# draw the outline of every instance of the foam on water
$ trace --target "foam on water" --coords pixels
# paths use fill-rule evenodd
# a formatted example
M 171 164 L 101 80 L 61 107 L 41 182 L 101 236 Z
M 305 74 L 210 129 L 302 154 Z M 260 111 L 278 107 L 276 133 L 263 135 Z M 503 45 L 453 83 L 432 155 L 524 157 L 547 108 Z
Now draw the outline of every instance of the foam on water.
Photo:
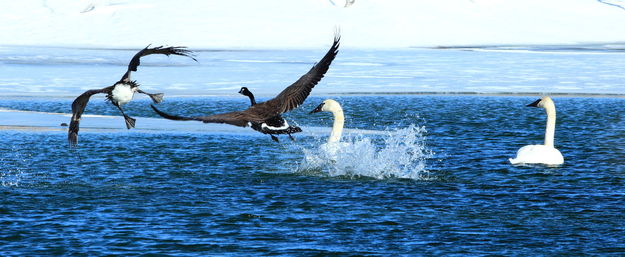
M 398 178 L 420 180 L 428 180 L 432 177 L 426 167 L 426 159 L 433 155 L 426 147 L 425 127 L 419 127 L 413 124 L 408 127 L 389 131 L 377 138 L 367 137 L 357 133 L 344 136 L 343 142 L 331 145 L 321 143 L 326 138 L 319 138 L 316 145 L 309 148 L 303 148 L 304 157 L 296 172 L 302 173 L 331 176 L 366 177 L 378 179 Z
M 11 151 L 6 151 L 4 154 L 0 155 L 0 186 L 5 187 L 18 187 L 24 175 L 24 170 L 31 165 L 27 162 L 31 159 L 30 156 L 23 156 L 15 146 L 13 146 Z

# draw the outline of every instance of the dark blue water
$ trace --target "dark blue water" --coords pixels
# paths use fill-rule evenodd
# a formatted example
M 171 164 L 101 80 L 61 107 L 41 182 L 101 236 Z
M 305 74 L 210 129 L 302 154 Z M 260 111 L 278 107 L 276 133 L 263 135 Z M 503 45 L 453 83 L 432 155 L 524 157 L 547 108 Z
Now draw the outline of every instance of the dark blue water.
M 292 142 L 283 136 L 281 145 L 261 134 L 228 134 L 159 130 L 148 133 L 134 132 L 94 132 L 81 134 L 78 150 L 68 150 L 65 131 L 0 131 L 0 255 L 30 256 L 37 255 L 141 255 L 160 254 L 176 256 L 236 255 L 489 255 L 624 255 L 625 248 L 625 98 L 580 98 L 554 97 L 557 109 L 556 147 L 564 154 L 565 164 L 559 167 L 513 166 L 506 161 L 523 145 L 541 143 L 546 119 L 543 109 L 523 107 L 537 97 L 428 96 L 329 96 L 342 104 L 346 115 L 346 127 L 385 131 L 387 135 L 347 134 L 344 140 L 357 150 L 351 160 L 347 154 L 334 164 L 307 171 L 306 161 L 325 140 L 326 135 L 296 134 L 297 141 Z M 217 109 L 240 108 L 249 104 L 244 98 L 209 98 L 169 98 L 159 106 L 165 111 L 189 115 L 210 113 Z M 0 99 L 0 107 L 49 112 L 67 112 L 71 99 L 20 99 Z M 302 107 L 289 114 L 288 118 L 303 126 L 331 126 L 330 113 L 306 114 L 327 97 L 310 97 Z M 138 118 L 136 126 L 141 127 L 141 117 L 153 117 L 146 100 L 131 102 L 127 108 L 129 114 Z M 117 115 L 115 109 L 98 99 L 89 104 L 88 113 Z M 380 151 L 399 150 L 391 155 L 366 155 L 369 150 Z M 412 157 L 407 163 L 401 163 L 393 158 Z M 338 166 L 346 163 L 367 165 Z M 400 151 L 410 151 L 405 157 Z

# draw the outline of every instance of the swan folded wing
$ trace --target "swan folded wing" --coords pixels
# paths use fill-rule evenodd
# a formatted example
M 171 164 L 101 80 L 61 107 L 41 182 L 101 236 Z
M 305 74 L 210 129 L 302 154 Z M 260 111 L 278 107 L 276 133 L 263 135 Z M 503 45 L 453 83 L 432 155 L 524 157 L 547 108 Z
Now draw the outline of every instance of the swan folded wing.
M 149 44 L 147 47 L 139 51 L 131 60 L 128 66 L 128 70 L 122 77 L 121 81 L 130 81 L 130 73 L 133 71 L 137 71 L 137 68 L 140 64 L 140 59 L 141 57 L 153 54 L 163 54 L 168 56 L 174 54 L 172 55 L 177 55 L 189 57 L 195 61 L 197 61 L 192 55 L 192 51 L 185 49 L 185 47 L 166 47 L 160 46 L 152 48 L 149 48 Z
M 70 123 L 68 131 L 68 139 L 70 146 L 75 146 L 77 143 L 77 136 L 79 129 L 79 123 L 82 115 L 91 96 L 95 94 L 101 93 L 105 93 L 113 89 L 111 86 L 103 89 L 88 90 L 79 96 L 73 101 L 72 106 L 72 117 Z
M 264 103 L 268 106 L 275 109 L 275 114 L 285 113 L 299 107 L 306 99 L 312 90 L 324 76 L 328 70 L 330 65 L 338 53 L 338 48 L 340 44 L 340 36 L 337 32 L 335 36 L 334 41 L 332 46 L 322 59 L 310 69 L 307 73 L 302 76 L 294 83 L 283 90 L 279 95 Z
M 517 156 L 513 159 L 509 159 L 511 164 L 538 164 L 559 165 L 563 163 L 564 159 L 560 151 L 555 148 L 543 145 L 528 145 L 521 148 L 517 151 Z
M 239 111 L 226 113 L 206 116 L 188 117 L 173 115 L 163 112 L 158 109 L 153 105 L 151 105 L 152 109 L 158 114 L 162 117 L 167 119 L 174 120 L 179 120 L 183 121 L 190 120 L 201 121 L 205 123 L 220 123 L 232 125 L 237 126 L 244 127 L 248 126 L 248 120 L 244 117 L 249 116 Z

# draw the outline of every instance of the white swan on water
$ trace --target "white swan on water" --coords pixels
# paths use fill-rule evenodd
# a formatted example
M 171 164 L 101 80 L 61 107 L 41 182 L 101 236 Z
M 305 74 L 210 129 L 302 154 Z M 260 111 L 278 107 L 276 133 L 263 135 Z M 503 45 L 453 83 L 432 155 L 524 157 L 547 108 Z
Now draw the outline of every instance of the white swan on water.
M 327 142 L 319 147 L 324 150 L 330 159 L 336 160 L 337 153 L 340 149 L 348 146 L 349 144 L 344 142 L 340 142 L 344 125 L 344 116 L 343 111 L 341 105 L 337 101 L 330 99 L 326 99 L 318 106 L 314 110 L 310 112 L 310 114 L 319 112 L 323 111 L 332 113 L 334 118 L 332 129 Z
M 511 164 L 536 164 L 559 165 L 564 163 L 564 159 L 559 150 L 554 147 L 554 139 L 556 119 L 556 111 L 554 102 L 550 97 L 546 96 L 528 105 L 528 107 L 536 107 L 545 108 L 547 115 L 547 122 L 544 143 L 543 145 L 526 145 L 518 150 L 516 158 L 509 160 Z
M 372 177 L 378 179 L 397 178 L 423 179 L 429 176 L 425 166 L 425 161 L 429 156 L 429 152 L 425 148 L 423 133 L 425 132 L 425 128 L 411 125 L 407 128 L 384 132 L 383 145 L 376 144 L 369 138 L 341 138 L 345 119 L 343 111 L 339 103 L 331 99 L 327 99 L 313 110 L 310 114 L 324 111 L 333 113 L 334 118 L 332 130 L 326 142 L 317 148 L 309 149 L 304 149 L 305 158 L 299 169 L 301 171 L 312 171 L 321 170 L 331 176 L 341 176 L 339 175 Z
M 319 112 L 323 111 L 332 113 L 334 117 L 333 127 L 329 138 L 328 139 L 328 143 L 332 143 L 339 142 L 341 138 L 342 133 L 344 124 L 344 116 L 343 111 L 340 104 L 334 100 L 330 99 L 326 99 L 318 106 L 314 110 L 310 112 L 310 114 Z

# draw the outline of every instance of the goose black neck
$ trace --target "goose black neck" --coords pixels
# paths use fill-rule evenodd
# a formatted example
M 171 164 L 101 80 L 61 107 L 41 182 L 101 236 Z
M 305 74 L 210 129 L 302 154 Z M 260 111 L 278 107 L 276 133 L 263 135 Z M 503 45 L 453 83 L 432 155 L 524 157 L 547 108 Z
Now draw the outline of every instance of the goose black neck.
M 248 91 L 244 92 L 245 95 L 249 97 L 251 104 L 252 105 L 256 105 L 255 97 L 254 96 L 250 91 Z

